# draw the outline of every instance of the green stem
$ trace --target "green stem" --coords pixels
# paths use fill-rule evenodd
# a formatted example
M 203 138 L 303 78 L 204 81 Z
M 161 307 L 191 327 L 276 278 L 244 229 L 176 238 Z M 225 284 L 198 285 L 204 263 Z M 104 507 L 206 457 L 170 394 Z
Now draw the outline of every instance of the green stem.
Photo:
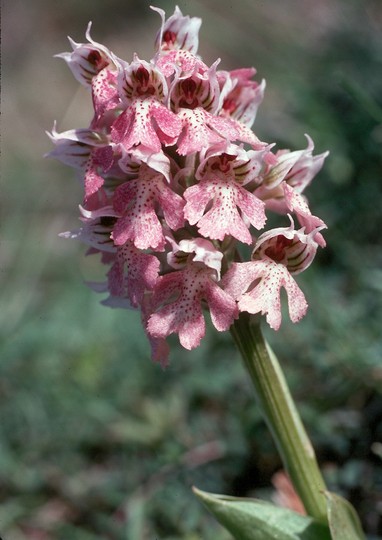
M 276 357 L 263 337 L 258 320 L 243 312 L 231 328 L 231 332 L 243 358 L 246 367 L 250 374 L 255 390 L 257 399 L 276 444 L 287 472 L 309 515 L 320 522 L 327 523 L 327 512 L 324 491 L 327 489 L 317 463 L 314 451 L 301 420 L 288 388 L 286 380 Z

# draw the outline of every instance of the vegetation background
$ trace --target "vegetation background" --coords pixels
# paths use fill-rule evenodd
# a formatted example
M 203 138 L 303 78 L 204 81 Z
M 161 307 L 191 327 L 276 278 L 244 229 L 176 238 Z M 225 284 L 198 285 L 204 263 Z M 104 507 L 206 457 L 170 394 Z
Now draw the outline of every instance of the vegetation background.
M 160 22 L 145 0 L 4 0 L 3 5 L 2 44 L 2 115 L 3 227 L 1 251 L 0 440 L 0 531 L 5 540 L 179 540 L 228 540 L 228 534 L 210 518 L 190 491 L 190 486 L 227 494 L 274 498 L 273 476 L 282 466 L 254 401 L 251 387 L 229 335 L 219 335 L 210 328 L 201 348 L 189 353 L 172 341 L 172 363 L 165 372 L 152 363 L 137 313 L 107 309 L 99 304 L 100 298 L 82 283 L 99 276 L 99 269 L 84 257 L 84 246 L 57 238 L 60 231 L 76 228 L 81 189 L 70 169 L 41 157 L 52 148 L 45 134 L 57 119 L 59 130 L 86 126 L 91 115 L 89 95 L 79 87 L 64 63 L 52 55 L 69 49 L 66 34 L 82 43 L 88 21 L 93 20 L 92 36 L 128 61 L 136 51 L 144 60 L 153 56 L 153 41 Z M 321 251 L 313 266 L 298 279 L 311 304 L 307 317 L 297 326 L 285 320 L 281 331 L 266 333 L 282 362 L 330 486 L 350 499 L 358 510 L 370 539 L 382 538 L 382 368 L 381 359 L 382 297 L 382 188 L 382 3 L 378 0 L 266 0 L 196 0 L 178 2 L 183 13 L 203 17 L 199 51 L 208 64 L 221 57 L 223 70 L 255 65 L 259 78 L 267 79 L 267 92 L 254 127 L 260 138 L 294 150 L 305 146 L 304 132 L 313 136 L 317 152 L 331 150 L 324 168 L 307 193 L 315 213 L 328 223 L 327 248 Z M 156 2 L 171 15 L 175 4 L 162 0 Z

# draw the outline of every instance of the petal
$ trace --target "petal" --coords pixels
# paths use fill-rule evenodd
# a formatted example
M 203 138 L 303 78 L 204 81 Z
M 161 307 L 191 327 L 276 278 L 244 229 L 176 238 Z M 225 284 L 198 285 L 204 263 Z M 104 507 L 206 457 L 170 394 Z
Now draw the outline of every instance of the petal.
M 134 307 L 136 307 L 142 302 L 145 291 L 153 289 L 158 278 L 160 264 L 157 258 L 153 255 L 140 252 L 130 242 L 118 248 L 115 261 L 108 273 L 108 278 L 109 290 L 113 296 L 127 296 Z
M 129 240 L 133 241 L 135 246 L 140 249 L 146 249 L 151 248 L 159 251 L 163 250 L 164 244 L 164 239 L 161 226 L 155 212 L 151 210 L 147 210 L 139 214 L 123 216 L 117 222 L 113 230 L 112 236 L 113 240 L 116 245 L 122 245 Z
M 252 262 L 238 263 L 233 263 L 223 278 L 221 283 L 224 290 L 237 301 L 244 293 L 245 293 L 252 283 L 257 278 L 258 272 L 257 268 Z
M 130 150 L 128 155 L 133 157 L 137 160 L 141 162 L 145 163 L 152 169 L 162 174 L 170 184 L 170 161 L 167 155 L 162 151 L 155 153 L 151 150 L 143 145 L 140 145 Z
M 268 323 L 273 329 L 278 330 L 282 320 L 280 292 L 282 287 L 286 289 L 288 300 L 289 312 L 292 322 L 296 322 L 304 316 L 308 306 L 304 295 L 284 265 L 276 263 L 270 260 L 259 260 L 246 263 L 234 263 L 223 279 L 226 292 L 237 298 L 240 311 L 246 311 L 252 314 L 258 313 L 265 314 Z M 248 293 L 240 294 L 249 289 Z
M 85 173 L 84 181 L 85 185 L 85 195 L 84 200 L 86 204 L 93 195 L 97 193 L 104 183 L 104 178 L 98 174 L 92 158 L 91 158 L 88 163 Z
M 230 235 L 247 244 L 252 244 L 252 238 L 247 226 L 237 208 L 240 208 L 251 224 L 260 229 L 264 226 L 266 218 L 264 208 L 264 203 L 236 182 L 231 169 L 225 174 L 207 172 L 198 184 L 189 188 L 185 191 L 184 196 L 187 202 L 185 208 L 185 217 L 192 224 L 197 223 L 200 234 L 205 237 L 219 240 L 223 240 L 226 235 Z M 208 205 L 212 205 L 210 209 L 202 216 Z
M 214 280 L 215 273 L 199 263 L 191 262 L 182 270 L 171 273 L 159 279 L 154 291 L 153 304 L 157 310 L 149 319 L 147 329 L 150 335 L 156 338 L 164 338 L 174 332 L 178 333 L 181 344 L 188 349 L 197 347 L 205 333 L 205 323 L 202 311 L 202 300 L 204 299 L 211 302 L 212 308 L 211 313 L 212 319 L 217 329 L 226 329 L 236 315 L 236 308 L 234 300 L 225 293 L 217 291 L 218 286 Z
M 228 293 L 223 290 L 215 283 L 211 282 L 211 283 L 206 294 L 206 298 L 209 308 L 212 322 L 217 330 L 222 331 L 226 331 L 238 316 L 238 309 L 235 301 Z
M 117 78 L 116 73 L 112 72 L 108 69 L 104 69 L 92 79 L 92 92 L 93 104 L 95 112 L 95 119 L 92 125 L 96 124 L 100 117 L 107 111 L 115 108 L 120 104 L 120 100 L 116 83 Z
M 54 149 L 45 156 L 57 159 L 63 163 L 77 169 L 81 169 L 85 168 L 89 160 L 91 149 L 87 146 L 81 143 L 76 142 L 68 139 L 58 143 Z
M 182 197 L 177 194 L 169 187 L 162 182 L 158 187 L 158 201 L 165 220 L 168 225 L 173 231 L 177 230 L 183 226 L 185 221 L 183 209 L 185 205 L 185 202 Z
M 303 150 L 293 152 L 285 151 L 277 155 L 277 161 L 276 165 L 272 166 L 269 171 L 264 178 L 263 183 L 264 187 L 268 189 L 272 189 L 280 184 L 285 178 L 289 172 L 292 168 L 297 162 L 303 154 L 305 150 Z
M 222 140 L 222 138 L 208 127 L 207 122 L 210 118 L 205 115 L 209 114 L 201 108 L 193 109 L 180 109 L 178 115 L 182 122 L 183 128 L 178 139 L 177 146 L 177 153 L 181 155 L 188 155 L 207 147 Z
M 265 225 L 266 219 L 265 210 L 265 206 L 264 202 L 259 199 L 245 188 L 239 187 L 238 191 L 236 195 L 236 203 L 242 212 L 248 219 L 251 224 L 258 230 L 262 229 Z
M 114 207 L 122 216 L 117 222 L 113 230 L 112 237 L 116 245 L 122 245 L 129 240 L 133 241 L 136 247 L 140 249 L 146 249 L 150 247 L 154 249 L 159 249 L 163 248 L 164 238 L 161 225 L 154 209 L 155 195 L 153 188 L 149 183 L 135 179 L 124 183 L 116 189 L 114 196 Z
M 191 76 L 196 71 L 204 72 L 208 70 L 208 66 L 201 61 L 200 58 L 188 51 L 182 49 L 180 50 L 173 50 L 167 53 L 156 61 L 156 65 L 166 77 L 171 77 L 174 73 L 178 73 L 179 78 L 183 78 Z
M 159 103 L 154 103 L 151 108 L 150 112 L 155 120 L 158 127 L 159 131 L 162 136 L 160 138 L 163 143 L 167 145 L 171 145 L 175 143 L 181 131 L 182 127 L 182 123 L 180 119 L 173 112 L 169 110 L 163 105 Z
M 164 106 L 152 99 L 136 99 L 116 120 L 113 124 L 111 132 L 112 140 L 117 143 L 121 143 L 127 152 L 134 146 L 140 144 L 149 149 L 154 153 L 160 153 L 162 141 L 164 145 L 173 144 L 180 133 L 181 123 L 174 113 L 170 111 Z
M 263 99 L 265 88 L 265 81 L 263 80 L 260 84 L 249 79 L 257 72 L 252 68 L 245 68 L 231 71 L 228 75 L 232 81 L 233 88 L 224 98 L 221 114 L 229 116 L 243 124 L 249 128 L 253 125 L 257 112 L 259 106 Z
M 201 263 L 209 268 L 215 270 L 217 279 L 220 280 L 221 265 L 223 257 L 223 253 L 216 248 L 213 243 L 204 238 L 184 239 L 177 244 L 172 238 L 168 237 L 166 238 L 172 246 L 172 251 L 168 252 L 167 257 L 167 261 L 170 266 L 175 269 L 184 268 L 191 259 L 193 263 Z M 191 257 L 187 256 L 189 253 Z

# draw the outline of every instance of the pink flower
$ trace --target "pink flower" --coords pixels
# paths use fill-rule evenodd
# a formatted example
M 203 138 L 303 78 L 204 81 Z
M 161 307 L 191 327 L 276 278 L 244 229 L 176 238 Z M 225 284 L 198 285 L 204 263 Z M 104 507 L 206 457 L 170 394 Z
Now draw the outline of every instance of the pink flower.
M 305 233 L 305 228 L 296 231 L 292 220 L 290 217 L 291 225 L 287 227 L 276 228 L 262 234 L 258 239 L 254 247 L 252 255 L 252 259 L 258 259 L 269 258 L 278 263 L 285 265 L 291 274 L 297 274 L 307 269 L 310 265 L 315 257 L 318 245 L 314 238 L 319 229 L 313 231 L 308 234 Z M 324 228 L 324 225 L 319 228 Z
M 237 120 L 251 128 L 255 120 L 258 108 L 264 98 L 265 83 L 264 79 L 260 84 L 249 79 L 257 73 L 254 68 L 245 68 L 232 71 L 224 74 L 230 81 L 230 91 L 225 94 L 220 114 Z
M 278 186 L 284 181 L 290 185 L 300 193 L 308 186 L 314 177 L 321 169 L 324 161 L 328 154 L 328 152 L 319 155 L 313 156 L 312 153 L 314 146 L 312 139 L 307 134 L 308 145 L 306 149 L 292 152 L 288 150 L 282 150 L 276 153 L 276 163 L 271 166 L 264 178 L 264 188 L 270 190 Z
M 171 145 L 175 143 L 181 130 L 181 123 L 178 117 L 162 103 L 167 94 L 167 86 L 163 75 L 153 66 L 146 62 L 140 60 L 136 57 L 130 66 L 125 66 L 119 77 L 119 85 L 122 102 L 127 107 L 113 123 L 111 130 L 112 141 L 121 144 L 126 152 L 135 146 L 141 144 L 153 152 L 160 152 L 162 144 Z
M 269 170 L 265 176 L 262 185 L 255 191 L 256 195 L 264 201 L 267 208 L 279 213 L 285 214 L 289 212 L 295 213 L 301 225 L 305 227 L 305 232 L 308 233 L 318 228 L 325 228 L 325 222 L 311 213 L 307 201 L 302 193 L 322 167 L 324 160 L 327 156 L 328 152 L 315 156 L 311 155 L 314 148 L 313 141 L 307 135 L 308 145 L 305 150 L 290 152 L 285 150 L 281 151 L 276 154 L 277 163 L 270 166 Z M 315 240 L 321 247 L 325 247 L 325 241 L 321 233 L 317 232 Z
M 153 302 L 155 309 L 148 322 L 147 331 L 153 338 L 164 338 L 175 332 L 179 334 L 180 343 L 187 349 L 191 349 L 197 347 L 205 333 L 205 323 L 202 311 L 202 300 L 206 301 L 209 308 L 212 322 L 216 329 L 220 331 L 227 330 L 237 315 L 237 307 L 232 297 L 220 288 L 216 281 L 216 272 L 200 263 L 189 262 L 184 269 L 167 274 L 159 279 L 154 291 Z
M 258 313 L 265 314 L 267 322 L 273 329 L 278 330 L 282 320 L 280 294 L 281 288 L 285 288 L 288 298 L 289 314 L 292 322 L 298 322 L 305 314 L 308 306 L 305 297 L 292 276 L 305 270 L 311 263 L 318 247 L 313 238 L 314 234 L 306 235 L 303 230 L 295 231 L 292 224 L 289 228 L 283 228 L 275 229 L 261 235 L 256 244 L 252 255 L 253 261 L 233 264 L 222 280 L 222 285 L 225 291 L 238 300 L 239 311 L 246 311 L 252 314 Z
M 260 156 L 254 156 L 232 145 L 226 150 L 230 153 L 223 153 L 207 158 L 198 169 L 197 176 L 200 180 L 197 184 L 188 188 L 183 195 L 187 202 L 185 209 L 185 216 L 191 225 L 197 224 L 200 235 L 222 241 L 227 234 L 247 244 L 252 244 L 252 238 L 244 219 L 258 229 L 262 229 L 266 220 L 264 209 L 265 204 L 243 186 L 259 173 L 262 165 Z
M 122 245 L 130 239 L 138 249 L 151 249 L 163 250 L 165 241 L 160 220 L 158 216 L 159 207 L 166 223 L 172 230 L 176 230 L 183 226 L 184 220 L 183 212 L 184 200 L 168 186 L 163 175 L 142 164 L 139 170 L 138 178 L 127 181 L 117 188 L 114 195 L 114 209 L 121 215 L 114 228 L 112 237 L 116 245 Z
M 185 78 L 179 77 L 170 89 L 170 100 L 171 108 L 175 111 L 182 124 L 182 129 L 177 142 L 177 152 L 181 155 L 187 155 L 199 151 L 216 143 L 226 140 L 232 141 L 237 139 L 239 135 L 234 123 L 228 119 L 220 117 L 215 115 L 219 102 L 220 91 L 216 71 L 216 63 L 206 71 L 197 68 L 192 76 Z
M 147 331 L 152 338 L 163 339 L 172 333 L 178 333 L 181 344 L 188 349 L 197 347 L 205 333 L 205 323 L 202 311 L 202 301 L 206 301 L 209 308 L 212 321 L 216 329 L 222 331 L 228 329 L 238 314 L 236 305 L 234 300 L 220 288 L 216 281 L 220 278 L 220 273 L 222 254 L 208 241 L 201 238 L 193 240 L 182 240 L 178 245 L 171 240 L 172 251 L 168 254 L 168 260 L 171 266 L 182 269 L 167 274 L 159 278 L 155 288 L 152 303 L 153 313 L 148 320 Z
M 279 329 L 281 322 L 281 309 L 280 290 L 282 286 L 287 291 L 290 318 L 294 322 L 299 321 L 305 314 L 308 306 L 304 295 L 284 265 L 276 263 L 269 259 L 240 263 L 233 263 L 229 271 L 224 278 L 225 290 L 229 294 L 238 299 L 238 306 L 240 311 L 244 311 L 254 314 L 258 313 L 265 314 L 268 324 L 275 330 Z M 254 287 L 250 288 L 256 283 Z
M 253 131 L 250 129 L 255 120 L 258 108 L 264 96 L 265 84 L 264 79 L 260 84 L 249 79 L 257 72 L 254 68 L 246 68 L 227 72 L 222 71 L 217 73 L 221 88 L 219 111 L 221 117 L 229 118 L 236 129 L 237 133 L 237 140 L 250 144 L 255 149 L 260 149 L 265 147 L 266 143 L 260 141 Z

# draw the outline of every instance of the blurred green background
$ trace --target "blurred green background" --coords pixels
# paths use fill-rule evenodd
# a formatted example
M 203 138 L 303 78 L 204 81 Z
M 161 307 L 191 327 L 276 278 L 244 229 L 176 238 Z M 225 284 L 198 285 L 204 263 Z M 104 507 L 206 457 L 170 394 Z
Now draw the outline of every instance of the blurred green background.
M 229 540 L 229 535 L 207 515 L 190 491 L 191 485 L 218 493 L 273 498 L 272 476 L 282 466 L 253 399 L 252 390 L 229 335 L 218 335 L 210 327 L 201 347 L 189 354 L 172 339 L 172 363 L 165 372 L 152 363 L 137 313 L 108 309 L 99 304 L 100 298 L 82 283 L 100 276 L 84 255 L 84 246 L 57 237 L 59 232 L 76 228 L 81 189 L 72 170 L 41 156 L 52 148 L 44 132 L 57 120 L 59 130 L 86 126 L 91 116 L 89 95 L 77 85 L 63 61 L 51 56 L 69 49 L 66 34 L 82 43 L 88 21 L 93 20 L 92 36 L 128 61 L 136 51 L 144 60 L 153 56 L 153 42 L 160 20 L 145 1 L 123 0 L 7 0 L 3 2 L 2 43 L 2 127 L 3 229 L 1 246 L 0 445 L 0 532 L 5 540 L 137 540 L 176 539 Z M 382 367 L 381 363 L 382 293 L 382 39 L 382 5 L 380 0 L 235 1 L 179 1 L 183 13 L 203 17 L 199 52 L 208 64 L 221 57 L 221 69 L 255 66 L 268 87 L 254 127 L 260 139 L 293 149 L 305 147 L 305 131 L 314 138 L 317 153 L 331 150 L 325 166 L 307 193 L 314 213 L 328 222 L 327 248 L 320 252 L 314 265 L 298 279 L 311 305 L 307 317 L 296 326 L 285 319 L 281 332 L 266 332 L 284 367 L 331 489 L 348 497 L 357 508 L 370 539 L 382 538 Z M 172 14 L 175 4 L 160 0 L 155 4 Z

